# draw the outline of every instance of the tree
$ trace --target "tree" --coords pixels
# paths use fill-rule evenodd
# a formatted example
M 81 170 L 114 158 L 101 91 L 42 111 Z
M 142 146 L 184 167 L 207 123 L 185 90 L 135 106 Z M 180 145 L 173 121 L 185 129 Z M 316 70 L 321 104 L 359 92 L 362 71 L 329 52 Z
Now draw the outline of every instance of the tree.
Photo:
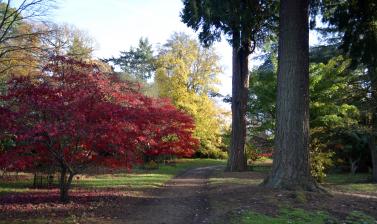
M 354 167 L 358 161 L 362 161 L 365 150 L 363 141 L 365 136 L 362 124 L 362 105 L 365 98 L 365 90 L 363 83 L 363 74 L 358 70 L 354 70 L 350 69 L 350 60 L 342 56 L 336 56 L 324 63 L 313 63 L 310 67 L 310 137 L 311 141 L 310 145 L 311 161 L 312 168 L 311 173 L 318 181 L 322 181 L 325 176 L 326 163 L 329 165 L 335 164 L 336 165 L 347 165 L 349 161 L 350 168 Z M 328 54 L 325 50 L 323 54 Z
M 69 47 L 67 52 L 67 56 L 71 57 L 77 60 L 87 60 L 92 58 L 93 47 L 91 46 L 93 45 L 91 40 L 88 36 L 77 30 L 73 33 L 72 41 L 71 45 Z
M 88 34 L 72 25 L 66 24 L 61 25 L 52 23 L 44 24 L 43 28 L 45 31 L 45 35 L 42 35 L 40 39 L 43 51 L 44 51 L 44 57 L 47 61 L 50 57 L 57 56 L 68 56 L 76 60 L 88 61 L 92 59 L 92 54 L 94 50 L 94 41 Z
M 221 143 L 220 137 L 221 133 L 220 116 L 220 108 L 216 107 L 214 100 L 210 98 L 211 93 L 217 92 L 216 86 L 219 82 L 217 75 L 222 71 L 218 63 L 219 59 L 213 48 L 204 48 L 199 45 L 196 40 L 192 39 L 187 35 L 182 33 L 175 33 L 160 50 L 156 60 L 156 66 L 155 83 L 160 97 L 170 98 L 175 106 L 185 111 L 193 117 L 196 125 L 194 134 L 200 141 L 200 148 L 196 154 L 201 157 L 208 157 L 211 155 L 221 154 L 219 147 Z
M 0 166 L 8 165 L 13 170 L 24 169 L 42 164 L 53 166 L 58 168 L 60 172 L 60 201 L 65 202 L 69 201 L 68 193 L 74 176 L 93 165 L 101 165 L 113 167 L 130 167 L 141 160 L 141 156 L 145 154 L 174 154 L 180 156 L 189 156 L 193 154 L 197 146 L 197 140 L 191 136 L 194 126 L 192 118 L 186 114 L 178 110 L 167 101 L 148 98 L 137 92 L 132 85 L 118 81 L 100 73 L 95 66 L 59 56 L 54 58 L 45 68 L 43 72 L 35 79 L 28 77 L 17 77 L 10 80 L 7 93 L 1 96 L 2 102 L 0 109 L 0 117 L 13 118 L 1 125 L 0 140 L 11 139 L 16 144 L 0 152 L 0 161 L 7 161 Z
M 119 57 L 115 58 L 105 59 L 106 62 L 111 62 L 115 64 L 113 65 L 119 66 L 121 70 L 127 74 L 132 76 L 136 78 L 137 80 L 142 81 L 146 81 L 151 78 L 155 70 L 154 63 L 154 59 L 152 47 L 147 38 L 139 38 L 138 48 L 130 47 L 129 51 L 121 51 Z
M 226 35 L 233 49 L 232 74 L 232 133 L 229 160 L 228 158 L 227 170 L 232 171 L 244 171 L 246 168 L 245 147 L 246 137 L 246 117 L 249 79 L 248 56 L 253 53 L 256 47 L 264 42 L 264 41 L 275 27 L 276 15 L 275 17 L 276 2 L 267 0 L 262 1 L 240 0 L 229 0 L 225 1 L 215 0 L 183 0 L 184 6 L 181 15 L 182 21 L 192 28 L 196 31 L 200 30 L 199 37 L 200 41 L 206 46 L 210 45 L 215 41 L 220 40 L 222 34 Z
M 272 171 L 264 183 L 268 187 L 291 189 L 316 190 L 317 186 L 310 173 L 309 154 L 309 32 L 308 15 L 309 1 L 281 0 L 280 6 L 278 68 L 277 87 L 276 121 L 275 142 Z
M 15 47 L 11 50 L 4 46 L 2 54 L 0 58 L 0 72 L 2 81 L 6 81 L 12 74 L 25 75 L 32 75 L 37 73 L 40 67 L 40 56 L 41 50 L 40 41 L 41 31 L 40 35 L 36 35 L 26 36 L 22 38 L 16 38 L 12 40 L 7 41 L 6 45 L 10 46 L 11 45 Z M 32 32 L 37 29 L 33 24 L 29 24 L 24 22 L 20 22 L 15 28 L 15 32 L 19 35 L 25 35 Z
M 36 60 L 31 59 L 35 53 L 40 50 L 39 46 L 37 43 L 41 35 L 45 34 L 45 32 L 41 30 L 36 26 L 34 26 L 35 21 L 37 21 L 43 18 L 52 6 L 53 1 L 47 0 L 25 0 L 17 2 L 10 0 L 5 1 L 0 1 L 0 72 L 3 77 L 7 71 L 16 67 L 33 66 Z
M 367 70 L 368 77 L 367 81 L 370 89 L 370 95 L 369 99 L 370 103 L 370 134 L 369 147 L 371 152 L 373 171 L 373 181 L 377 182 L 377 129 L 377 57 L 376 53 L 377 49 L 377 29 L 376 25 L 377 21 L 377 5 L 374 0 L 352 1 L 339 1 L 327 0 L 323 2 L 322 7 L 323 21 L 329 25 L 330 30 L 337 32 L 341 37 L 340 49 L 352 59 L 352 63 L 355 67 L 360 66 L 364 66 Z
M 152 46 L 149 42 L 147 38 L 140 38 L 139 42 L 137 47 L 132 47 L 127 51 L 121 51 L 120 56 L 116 58 L 114 57 L 107 59 L 102 59 L 102 61 L 107 62 L 115 71 L 122 70 L 118 72 L 113 73 L 122 79 L 137 83 L 139 83 L 141 88 L 140 89 L 142 93 L 148 96 L 154 97 L 158 97 L 157 88 L 154 83 L 148 82 L 153 76 L 155 72 L 155 62 L 156 58 L 153 51 Z

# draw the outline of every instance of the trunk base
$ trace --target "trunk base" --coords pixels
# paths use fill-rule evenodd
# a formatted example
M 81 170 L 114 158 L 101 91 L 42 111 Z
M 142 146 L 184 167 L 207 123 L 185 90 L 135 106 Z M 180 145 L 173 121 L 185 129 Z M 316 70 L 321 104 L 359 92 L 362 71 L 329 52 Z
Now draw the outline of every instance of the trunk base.
M 227 165 L 225 169 L 226 172 L 242 172 L 247 171 L 247 165 L 246 158 L 243 156 L 240 157 L 242 158 L 231 160 L 231 158 L 228 159 L 228 161 Z
M 271 176 L 270 176 L 265 179 L 261 185 L 265 187 L 270 188 L 280 189 L 292 191 L 303 191 L 316 192 L 320 192 L 324 193 L 327 192 L 324 188 L 317 183 L 314 179 L 310 178 L 303 178 L 295 179 L 283 178 Z

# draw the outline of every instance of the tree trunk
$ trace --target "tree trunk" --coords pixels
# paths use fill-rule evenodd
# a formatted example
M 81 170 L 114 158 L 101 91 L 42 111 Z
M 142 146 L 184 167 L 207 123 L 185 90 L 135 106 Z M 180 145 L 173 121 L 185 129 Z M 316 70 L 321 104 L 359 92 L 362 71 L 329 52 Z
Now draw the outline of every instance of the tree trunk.
M 358 168 L 358 164 L 360 160 L 360 158 L 359 158 L 354 161 L 351 159 L 349 159 L 350 167 L 351 167 L 350 169 L 350 173 L 353 175 L 355 175 Z
M 67 173 L 68 169 L 64 166 L 62 164 L 61 169 L 60 185 L 59 183 L 60 189 L 60 201 L 64 203 L 70 202 L 69 201 L 69 191 L 73 178 L 74 174 L 72 172 L 68 172 L 69 174 L 67 180 Z
M 232 124 L 231 143 L 228 162 L 226 171 L 236 172 L 239 171 L 245 171 L 247 167 L 247 163 L 245 154 L 246 132 L 246 117 L 248 94 L 249 83 L 249 79 L 248 60 L 250 44 L 249 42 L 245 43 L 241 41 L 240 33 L 236 31 L 233 35 L 233 39 L 237 44 L 237 42 L 242 43 L 238 46 L 234 45 L 233 47 L 232 60 L 232 108 Z
M 371 83 L 371 97 L 372 95 L 371 111 L 372 115 L 371 120 L 371 131 L 369 139 L 369 149 L 371 153 L 372 167 L 372 181 L 376 183 L 377 183 L 377 150 L 376 145 L 377 139 L 376 141 L 377 129 L 377 73 L 373 68 L 369 68 L 368 71 L 369 76 Z
M 291 190 L 317 190 L 317 185 L 310 174 L 309 153 L 309 53 L 308 0 L 281 0 L 280 5 L 279 48 L 278 63 L 277 105 L 275 141 L 275 145 L 272 170 L 269 176 L 264 183 L 267 187 L 279 188 Z
M 37 188 L 37 172 L 34 172 L 33 184 L 33 188 Z
M 377 183 L 377 153 L 376 142 L 376 138 L 375 136 L 371 136 L 369 142 L 369 148 L 371 152 L 372 166 L 372 182 Z M 376 133 L 377 129 L 376 130 L 375 128 L 374 133 Z

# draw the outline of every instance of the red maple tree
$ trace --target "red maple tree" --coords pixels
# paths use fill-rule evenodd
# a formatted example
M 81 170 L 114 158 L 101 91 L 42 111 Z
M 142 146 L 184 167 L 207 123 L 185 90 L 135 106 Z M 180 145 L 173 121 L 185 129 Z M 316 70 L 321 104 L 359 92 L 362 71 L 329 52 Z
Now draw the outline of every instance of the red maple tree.
M 95 66 L 63 57 L 55 57 L 44 69 L 40 74 L 32 79 L 28 77 L 17 77 L 10 80 L 6 94 L 1 96 L 0 117 L 4 121 L 1 125 L 1 134 L 0 141 L 12 140 L 15 144 L 4 149 L 0 153 L 0 165 L 13 169 L 24 169 L 42 164 L 46 164 L 57 167 L 60 172 L 60 199 L 64 202 L 69 200 L 68 193 L 74 176 L 80 173 L 93 164 L 115 167 L 130 167 L 141 160 L 141 156 L 147 154 L 151 155 L 172 154 L 183 156 L 191 156 L 199 143 L 192 135 L 194 125 L 193 118 L 178 110 L 167 100 L 149 98 L 139 93 L 132 84 L 123 82 L 111 76 L 102 74 Z

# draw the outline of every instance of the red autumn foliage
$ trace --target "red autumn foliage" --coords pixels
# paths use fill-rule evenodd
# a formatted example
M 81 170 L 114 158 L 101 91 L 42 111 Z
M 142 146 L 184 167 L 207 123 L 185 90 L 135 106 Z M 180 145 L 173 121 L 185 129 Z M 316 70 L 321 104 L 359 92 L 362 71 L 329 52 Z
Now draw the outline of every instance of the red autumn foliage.
M 141 155 L 146 154 L 150 155 L 173 154 L 180 156 L 191 156 L 199 143 L 191 136 L 194 127 L 193 118 L 178 110 L 167 100 L 149 98 L 141 94 L 129 83 L 121 82 L 115 78 L 100 73 L 95 66 L 87 64 L 63 57 L 56 57 L 46 66 L 39 76 L 31 78 L 27 77 L 16 77 L 9 81 L 7 93 L 1 96 L 0 115 L 2 119 L 0 141 L 12 141 L 16 146 L 10 146 L 0 151 L 0 164 L 5 168 L 18 170 L 45 164 L 59 168 L 61 173 L 61 200 L 68 200 L 68 189 L 74 176 L 93 164 L 114 167 L 130 167 L 141 160 Z

